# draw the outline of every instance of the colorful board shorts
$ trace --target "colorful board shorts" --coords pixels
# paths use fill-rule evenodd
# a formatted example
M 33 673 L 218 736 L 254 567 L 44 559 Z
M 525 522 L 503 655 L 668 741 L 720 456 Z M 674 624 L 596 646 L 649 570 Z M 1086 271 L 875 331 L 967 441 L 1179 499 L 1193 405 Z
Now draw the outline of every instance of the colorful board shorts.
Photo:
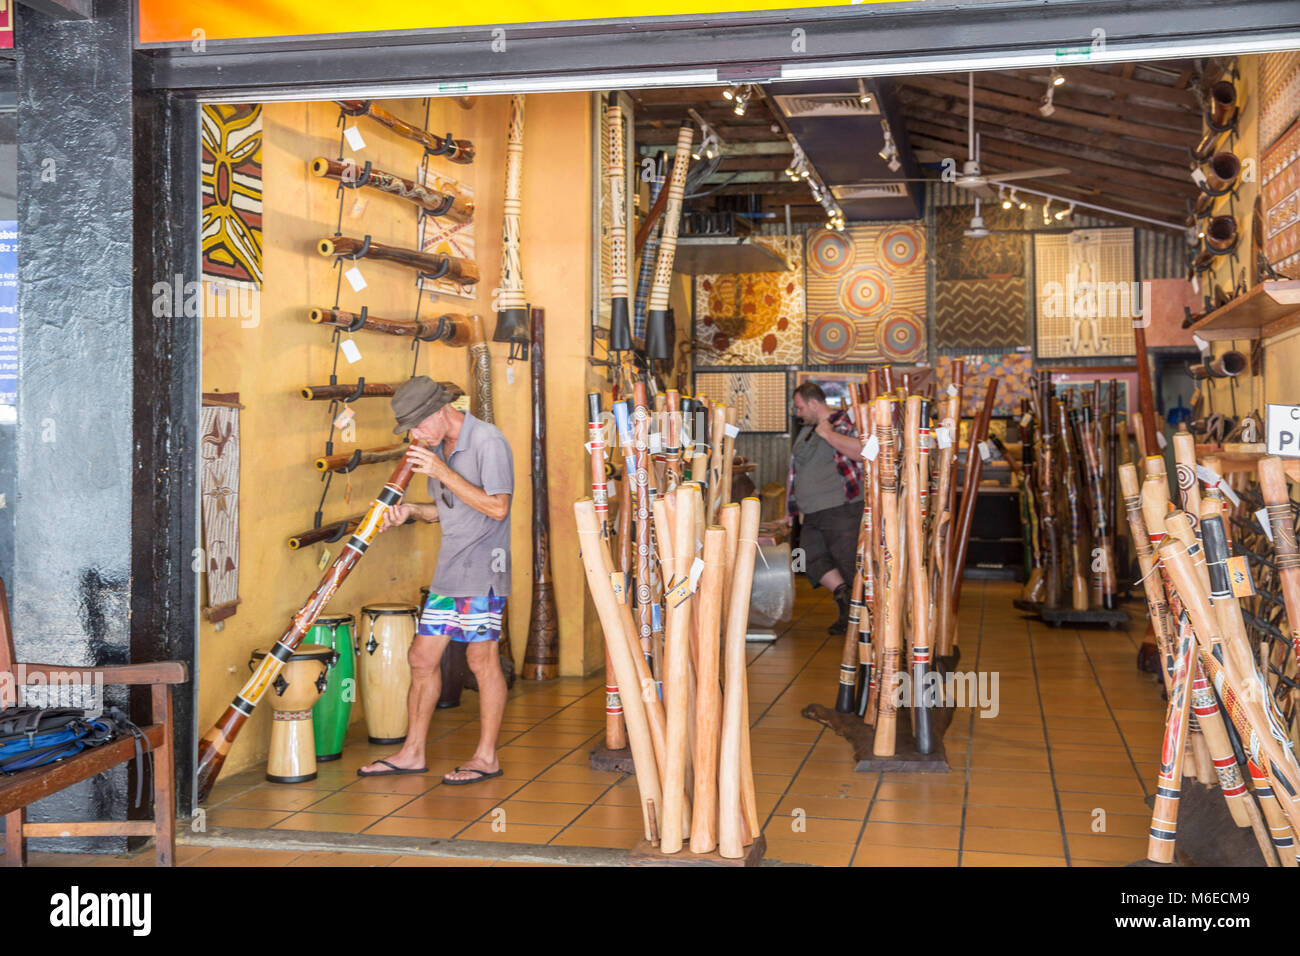
M 451 640 L 466 643 L 496 641 L 500 639 L 502 617 L 505 611 L 507 597 L 497 596 L 490 588 L 488 596 L 460 597 L 449 597 L 430 593 L 419 620 L 417 633 L 421 635 L 448 636 Z

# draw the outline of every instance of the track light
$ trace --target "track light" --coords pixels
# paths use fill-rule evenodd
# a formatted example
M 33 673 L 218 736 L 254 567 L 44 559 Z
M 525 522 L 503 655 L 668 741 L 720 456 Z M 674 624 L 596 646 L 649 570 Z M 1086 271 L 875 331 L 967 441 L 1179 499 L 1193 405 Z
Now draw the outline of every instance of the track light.
M 729 101 L 733 100 L 735 97 L 735 95 L 732 88 L 727 88 L 729 89 L 724 90 L 722 94 L 723 98 Z
M 1056 111 L 1053 102 L 1055 87 L 1049 84 L 1042 100 L 1039 110 L 1040 114 L 1045 117 L 1050 117 Z
M 857 81 L 859 96 L 859 101 L 861 105 L 865 106 L 870 104 L 872 98 L 870 93 L 866 89 L 865 84 L 863 79 L 859 78 Z
M 1050 225 L 1051 221 L 1050 209 L 1051 201 L 1049 198 L 1044 204 L 1043 209 L 1043 221 L 1045 225 Z
M 1057 69 L 1053 68 L 1051 72 L 1051 78 L 1050 82 L 1053 87 L 1059 87 L 1065 84 L 1066 80 L 1065 76 Z
M 1074 213 L 1075 205 L 1072 201 L 1067 208 L 1061 210 L 1055 214 L 1055 219 L 1061 221 Z
M 901 164 L 896 154 L 894 154 L 889 160 L 887 164 L 888 167 L 891 171 L 896 172 L 901 168 Z
M 1001 187 L 999 189 L 999 195 L 1001 199 L 1001 205 L 1004 210 L 1008 210 L 1012 208 L 1012 199 L 1007 196 L 1005 188 Z

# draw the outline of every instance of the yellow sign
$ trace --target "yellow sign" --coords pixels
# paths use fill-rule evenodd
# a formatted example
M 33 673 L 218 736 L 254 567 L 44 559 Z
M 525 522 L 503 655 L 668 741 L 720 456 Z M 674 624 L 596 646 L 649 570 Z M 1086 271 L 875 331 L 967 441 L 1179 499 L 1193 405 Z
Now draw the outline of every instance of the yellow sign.
M 860 6 L 869 4 L 906 2 L 902 0 L 852 0 L 842 3 L 829 3 L 824 0 L 662 0 L 650 6 L 638 0 L 575 0 L 503 0 L 489 5 L 468 0 L 450 0 L 438 3 L 394 3 L 360 6 L 345 4 L 322 4 L 315 0 L 279 0 L 275 3 L 250 3 L 245 0 L 138 0 L 139 42 L 204 44 L 210 40 L 255 39 L 362 33 L 429 30 L 457 27 L 605 20 L 627 21 L 636 19 L 730 13 L 754 13 L 815 7 Z M 495 38 L 508 50 L 508 37 Z

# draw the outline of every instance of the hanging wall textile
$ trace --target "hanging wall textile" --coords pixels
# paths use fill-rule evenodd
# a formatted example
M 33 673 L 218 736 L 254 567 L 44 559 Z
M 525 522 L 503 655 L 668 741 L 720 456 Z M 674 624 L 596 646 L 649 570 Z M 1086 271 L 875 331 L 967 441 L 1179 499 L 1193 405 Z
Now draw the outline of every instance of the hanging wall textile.
M 737 410 L 736 424 L 740 431 L 783 432 L 787 431 L 787 412 L 789 401 L 785 371 L 768 372 L 719 372 L 697 373 L 695 380 L 696 395 L 712 403 L 722 403 Z
M 873 362 L 903 363 L 924 358 L 926 347 L 926 239 L 919 222 L 896 222 L 887 224 L 850 226 L 846 231 L 818 230 L 807 234 L 807 303 L 808 325 L 807 359 L 810 364 L 839 364 Z
M 1041 234 L 1034 237 L 1037 323 L 1037 356 L 1041 358 L 1134 355 L 1132 324 L 1141 297 L 1134 281 L 1134 234 L 1131 228 L 1116 229 L 1081 229 L 1062 234 Z
M 973 204 L 939 207 L 936 212 L 935 251 L 936 270 L 934 344 L 941 349 L 1009 349 L 1029 344 L 1026 327 L 1025 235 L 1001 230 L 1020 230 L 1024 215 L 1017 207 L 1007 211 L 997 206 L 981 207 L 981 214 L 992 234 L 978 240 L 964 236 L 976 211 Z
M 1300 121 L 1296 121 L 1263 155 L 1261 161 L 1261 203 L 1264 220 L 1264 253 L 1270 264 L 1278 271 L 1289 277 L 1300 277 Z
M 207 600 L 203 614 L 215 623 L 234 614 L 238 604 L 240 435 L 238 393 L 206 393 L 202 396 L 201 419 L 201 458 L 200 475 L 203 546 L 202 558 L 207 588 Z
M 231 283 L 247 283 L 259 288 L 262 280 L 262 120 L 260 104 L 203 105 L 201 142 L 202 270 L 204 278 Z
M 802 364 L 803 355 L 804 296 L 802 252 L 798 240 L 780 236 L 760 236 L 755 241 L 785 257 L 791 266 L 791 271 L 735 274 L 699 274 L 695 279 L 696 341 L 695 363 L 697 367 Z
M 994 417 L 1019 416 L 1021 412 L 1021 400 L 1030 398 L 1030 384 L 1033 377 L 1033 355 L 1027 351 L 1003 354 L 977 354 L 961 356 L 938 356 L 935 365 L 937 379 L 941 382 L 951 382 L 951 364 L 957 359 L 963 359 L 967 381 L 984 382 L 991 376 L 999 376 L 1000 380 L 992 413 Z M 980 411 L 984 398 L 982 389 L 965 388 L 961 412 L 963 418 L 974 418 Z
M 1300 116 L 1300 50 L 1259 54 L 1259 99 L 1258 144 L 1263 149 L 1268 149 Z
M 423 216 L 421 220 L 421 234 L 417 248 L 426 253 L 443 254 L 470 261 L 477 261 L 475 255 L 475 218 L 460 224 L 443 217 Z M 427 169 L 421 180 L 422 184 L 442 192 L 462 195 L 472 208 L 474 201 L 474 188 L 466 183 Z M 426 281 L 424 287 L 426 292 L 457 296 L 473 300 L 477 294 L 475 284 L 465 285 L 447 277 L 430 282 Z

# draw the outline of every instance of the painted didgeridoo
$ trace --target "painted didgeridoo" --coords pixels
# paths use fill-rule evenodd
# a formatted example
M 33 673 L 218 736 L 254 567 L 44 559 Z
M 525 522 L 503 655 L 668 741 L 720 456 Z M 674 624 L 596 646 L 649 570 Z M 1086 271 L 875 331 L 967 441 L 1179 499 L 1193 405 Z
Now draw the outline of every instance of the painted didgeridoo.
M 521 677 L 527 680 L 548 680 L 558 676 L 558 617 L 550 566 L 550 535 L 548 473 L 546 442 L 546 409 L 544 347 L 544 310 L 535 307 L 531 312 L 531 333 L 530 353 L 533 402 L 531 468 L 532 489 L 533 575 L 531 610 Z M 625 474 L 623 483 L 628 484 L 632 476 Z
M 415 250 L 344 236 L 333 236 L 319 239 L 315 248 L 321 256 L 337 256 L 350 259 L 367 258 L 389 262 L 417 270 L 430 278 L 436 279 L 443 278 L 462 284 L 476 284 L 479 280 L 478 266 L 471 260 L 440 253 L 426 253 Z
M 471 327 L 468 315 L 453 313 L 410 321 L 390 319 L 372 315 L 368 312 L 358 313 L 330 308 L 314 308 L 309 311 L 308 318 L 311 323 L 346 329 L 351 332 L 365 330 L 397 336 L 409 336 L 421 341 L 436 342 L 455 347 L 464 347 L 470 343 Z
M 403 137 L 418 143 L 433 155 L 444 155 L 454 164 L 471 164 L 475 156 L 475 148 L 469 140 L 455 139 L 449 134 L 445 137 L 437 136 L 404 121 L 368 100 L 337 100 L 337 105 L 350 115 L 368 117 Z
M 317 157 L 309 164 L 312 176 L 338 181 L 350 188 L 368 187 L 408 201 L 429 214 L 460 224 L 468 223 L 473 218 L 474 204 L 457 193 L 445 192 L 372 167 L 368 170 L 362 169 L 355 163 Z
M 196 770 L 196 795 L 199 800 L 206 799 L 220 772 L 225 759 L 240 730 L 306 634 L 378 534 L 385 515 L 402 500 L 414 472 L 414 463 L 408 458 L 404 458 L 372 503 L 351 537 L 265 658 L 219 719 L 199 740 Z

